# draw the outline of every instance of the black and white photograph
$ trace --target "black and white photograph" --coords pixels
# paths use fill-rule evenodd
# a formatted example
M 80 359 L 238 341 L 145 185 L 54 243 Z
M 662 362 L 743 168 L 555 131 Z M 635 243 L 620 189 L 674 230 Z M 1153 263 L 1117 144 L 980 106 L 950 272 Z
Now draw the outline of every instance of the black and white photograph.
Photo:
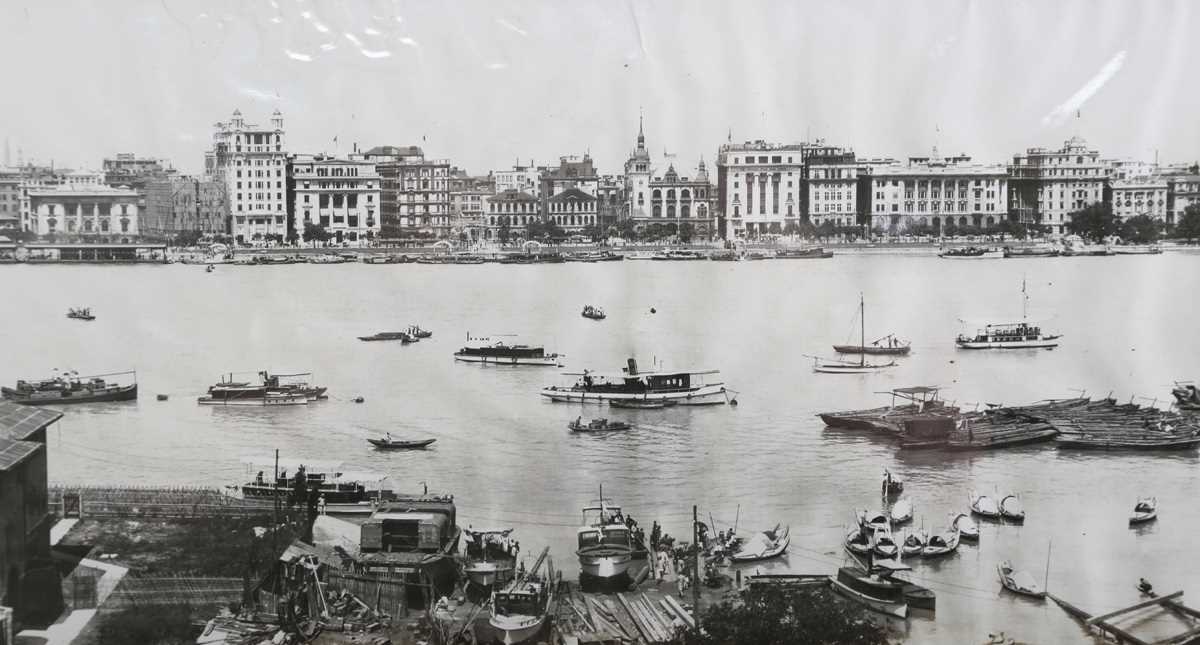
M 0 13 L 0 645 L 1187 645 L 1200 639 L 1200 333 L 1200 3 L 1190 0 L 749 0 L 745 2 L 484 0 L 6 0 Z

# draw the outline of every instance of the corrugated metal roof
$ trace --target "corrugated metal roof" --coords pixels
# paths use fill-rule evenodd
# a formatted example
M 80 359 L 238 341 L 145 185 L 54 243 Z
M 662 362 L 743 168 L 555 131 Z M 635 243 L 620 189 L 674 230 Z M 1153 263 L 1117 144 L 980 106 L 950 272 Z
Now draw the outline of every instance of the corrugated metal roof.
M 0 401 L 0 437 L 18 441 L 26 440 L 35 433 L 53 423 L 62 417 L 62 413 L 54 410 L 38 407 L 26 406 L 7 401 Z
M 22 441 L 16 441 L 4 438 L 0 438 L 0 471 L 5 471 L 12 468 L 42 448 L 42 444 L 34 442 Z

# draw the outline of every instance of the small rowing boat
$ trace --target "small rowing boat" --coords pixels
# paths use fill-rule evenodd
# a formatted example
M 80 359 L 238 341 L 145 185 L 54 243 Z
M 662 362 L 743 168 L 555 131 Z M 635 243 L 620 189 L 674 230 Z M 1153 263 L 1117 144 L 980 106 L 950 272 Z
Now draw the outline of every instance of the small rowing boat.
M 1010 561 L 1006 560 L 997 565 L 998 574 L 1003 588 L 1015 593 L 1026 596 L 1041 599 L 1046 598 L 1046 592 L 1033 578 L 1031 574 L 1026 571 L 1019 571 L 1014 569 Z
M 901 546 L 901 551 L 904 556 L 920 556 L 928 542 L 928 535 L 926 531 L 922 529 L 917 530 L 909 533 L 905 538 Z
M 422 449 L 430 445 L 436 441 L 436 438 L 410 441 L 394 439 L 388 438 L 378 439 L 368 438 L 367 441 L 372 445 L 378 449 Z
M 1001 515 L 1004 519 L 1019 523 L 1024 521 L 1025 517 L 1025 513 L 1019 498 L 1015 495 L 1010 494 L 1001 499 L 999 506 L 999 510 Z
M 959 513 L 951 523 L 951 527 L 958 532 L 961 540 L 965 541 L 976 542 L 979 538 L 979 529 L 977 524 L 966 513 Z
M 977 494 L 973 491 L 970 497 L 971 501 L 970 505 L 972 513 L 987 518 L 1001 518 L 1000 510 L 998 505 L 992 497 L 985 495 Z
M 1156 519 L 1157 515 L 1157 501 L 1155 497 L 1139 498 L 1129 519 L 1129 524 L 1141 524 Z
M 568 424 L 569 429 L 574 432 L 588 433 L 629 430 L 632 426 L 628 423 L 617 421 L 610 421 L 606 418 L 594 419 L 586 423 L 582 422 L 582 418 L 580 417 Z
M 790 542 L 790 527 L 783 527 L 776 525 L 773 529 L 755 534 L 740 546 L 739 550 L 730 556 L 733 562 L 748 562 L 765 560 L 784 554 Z
M 922 557 L 937 557 L 951 554 L 957 550 L 960 540 L 960 536 L 958 530 L 952 530 L 942 533 L 932 535 L 922 552 Z

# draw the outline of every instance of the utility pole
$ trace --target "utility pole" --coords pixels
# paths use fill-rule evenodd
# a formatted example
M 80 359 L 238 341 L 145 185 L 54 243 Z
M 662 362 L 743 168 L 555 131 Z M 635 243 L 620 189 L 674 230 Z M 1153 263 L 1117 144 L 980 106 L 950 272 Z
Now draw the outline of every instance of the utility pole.
M 696 505 L 693 505 L 693 543 L 696 549 L 696 552 L 693 564 L 694 571 L 694 575 L 692 583 L 693 599 L 693 608 L 692 610 L 694 623 L 699 627 L 700 605 L 700 591 L 702 547 L 699 543 L 699 533 L 698 510 Z
M 273 476 L 271 483 L 273 495 L 273 523 L 271 531 L 272 539 L 272 552 L 270 558 L 272 565 L 278 557 L 278 553 L 276 541 L 279 523 L 278 516 L 279 509 L 278 494 L 278 468 L 279 450 L 275 449 L 275 456 Z M 274 576 L 275 595 L 278 595 L 279 575 Z

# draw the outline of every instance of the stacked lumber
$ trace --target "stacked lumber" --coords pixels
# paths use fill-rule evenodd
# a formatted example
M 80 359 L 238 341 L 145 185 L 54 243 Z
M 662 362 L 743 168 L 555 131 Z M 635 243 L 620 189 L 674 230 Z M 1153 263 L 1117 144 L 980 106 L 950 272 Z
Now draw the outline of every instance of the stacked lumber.
M 1174 412 L 1132 404 L 1118 404 L 1108 398 L 1072 408 L 1052 410 L 1042 413 L 1043 419 L 1060 430 L 1056 440 L 1059 448 L 1106 449 L 1140 449 L 1145 450 L 1194 448 L 1200 444 L 1200 427 L 1195 420 Z

